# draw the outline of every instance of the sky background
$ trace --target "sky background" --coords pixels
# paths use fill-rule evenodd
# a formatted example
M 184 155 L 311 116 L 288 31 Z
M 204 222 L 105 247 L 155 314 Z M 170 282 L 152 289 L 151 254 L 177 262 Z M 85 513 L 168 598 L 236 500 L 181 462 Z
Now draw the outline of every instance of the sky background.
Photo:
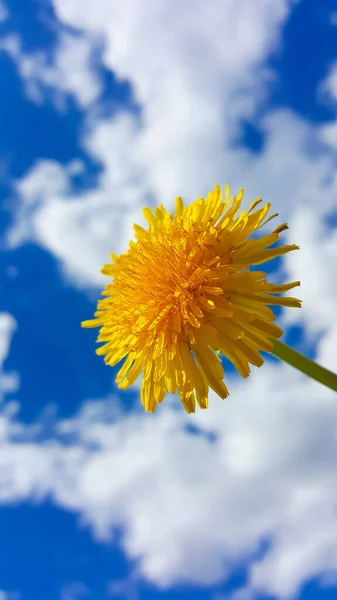
M 115 371 L 94 354 L 96 330 L 81 330 L 80 321 L 90 318 L 105 280 L 98 272 L 110 253 L 126 250 L 134 222 L 143 223 L 141 208 L 163 202 L 169 209 L 178 194 L 188 201 L 228 182 L 235 193 L 244 186 L 247 205 L 261 195 L 290 227 L 284 238 L 302 249 L 268 267 L 274 281 L 301 279 L 302 311 L 279 312 L 278 321 L 286 330 L 284 340 L 329 368 L 337 371 L 337 169 L 337 4 L 329 0 L 0 0 L 0 600 L 269 600 L 333 600 L 337 592 L 337 404 L 334 394 L 271 358 L 245 382 L 229 369 L 230 398 L 224 402 L 211 393 L 209 410 L 187 416 L 173 397 L 168 397 L 154 415 L 141 411 L 138 388 L 119 393 L 114 384 Z

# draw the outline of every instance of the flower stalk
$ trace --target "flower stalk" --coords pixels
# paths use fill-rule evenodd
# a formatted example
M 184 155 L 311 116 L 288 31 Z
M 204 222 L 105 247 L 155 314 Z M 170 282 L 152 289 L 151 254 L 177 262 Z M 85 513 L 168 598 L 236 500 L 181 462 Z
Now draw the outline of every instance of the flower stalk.
M 273 340 L 274 346 L 272 352 L 276 357 L 292 366 L 304 374 L 324 385 L 332 390 L 337 392 L 337 375 L 304 356 L 279 340 Z

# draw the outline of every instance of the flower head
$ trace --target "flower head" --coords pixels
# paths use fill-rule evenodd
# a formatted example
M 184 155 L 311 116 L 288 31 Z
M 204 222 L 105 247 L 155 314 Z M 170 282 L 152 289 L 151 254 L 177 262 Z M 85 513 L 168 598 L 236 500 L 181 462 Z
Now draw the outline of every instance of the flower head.
M 260 207 L 261 199 L 254 201 L 248 211 L 243 211 L 238 215 L 244 190 L 232 198 L 226 185 L 224 200 L 220 187 L 216 186 L 206 199 L 199 198 L 189 206 L 184 206 L 181 198 L 176 199 L 175 214 L 171 214 L 161 205 L 152 211 L 146 207 L 143 212 L 148 224 L 147 231 L 138 225 L 134 226 L 137 241 L 131 241 L 127 252 L 119 256 L 111 255 L 112 264 L 105 264 L 101 272 L 113 279 L 101 294 L 106 297 L 99 301 L 94 320 L 82 322 L 83 327 L 101 327 L 97 342 L 105 342 L 96 352 L 105 356 L 106 364 L 113 366 L 125 359 L 116 379 L 118 386 L 123 389 L 128 388 L 142 372 L 141 400 L 146 410 L 153 412 L 168 392 L 178 392 L 182 403 L 188 413 L 195 412 L 196 401 L 201 408 L 207 408 L 209 387 L 223 399 L 228 395 L 219 353 L 228 358 L 245 379 L 250 373 L 250 365 L 260 366 L 264 363 L 259 351 L 272 351 L 273 341 L 284 333 L 273 321 L 275 317 L 270 305 L 300 307 L 300 301 L 292 297 L 281 297 L 280 294 L 297 286 L 299 282 L 277 285 L 267 282 L 266 273 L 249 269 L 297 248 L 296 244 L 273 247 L 287 226 L 283 224 L 264 236 L 250 237 L 276 215 L 268 216 L 270 204 Z

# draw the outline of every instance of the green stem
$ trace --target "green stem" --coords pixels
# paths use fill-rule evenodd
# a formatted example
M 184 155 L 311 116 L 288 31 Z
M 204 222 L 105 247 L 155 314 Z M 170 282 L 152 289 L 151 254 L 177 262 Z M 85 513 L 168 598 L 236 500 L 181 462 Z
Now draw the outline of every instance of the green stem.
M 273 354 L 280 359 L 312 378 L 324 385 L 337 392 L 337 375 L 305 357 L 285 344 L 277 340 L 274 344 Z

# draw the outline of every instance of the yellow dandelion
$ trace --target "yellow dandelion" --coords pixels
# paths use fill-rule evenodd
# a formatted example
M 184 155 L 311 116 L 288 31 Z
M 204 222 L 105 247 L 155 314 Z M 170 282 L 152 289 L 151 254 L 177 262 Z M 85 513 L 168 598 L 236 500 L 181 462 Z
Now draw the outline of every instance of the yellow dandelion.
M 176 198 L 175 214 L 171 214 L 161 205 L 152 211 L 146 207 L 143 212 L 148 224 L 147 230 L 135 224 L 136 241 L 131 241 L 127 252 L 119 256 L 111 255 L 113 263 L 104 265 L 102 273 L 112 279 L 103 292 L 104 299 L 99 300 L 94 320 L 82 322 L 83 327 L 101 327 L 97 342 L 105 342 L 96 352 L 105 356 L 105 363 L 114 366 L 125 358 L 124 364 L 117 375 L 116 382 L 121 389 L 127 389 L 142 372 L 141 400 L 146 411 L 154 412 L 158 403 L 162 402 L 166 394 L 177 392 L 187 413 L 195 412 L 196 401 L 201 408 L 207 408 L 209 388 L 225 399 L 228 395 L 220 353 L 232 362 L 242 377 L 246 378 L 250 372 L 250 364 L 259 367 L 264 363 L 259 351 L 273 351 L 273 342 L 284 333 L 273 321 L 275 316 L 270 306 L 300 307 L 300 301 L 292 297 L 281 297 L 280 294 L 298 286 L 299 281 L 278 286 L 268 282 L 265 273 L 250 268 L 297 249 L 297 245 L 284 245 L 273 247 L 287 226 L 283 224 L 262 237 L 250 237 L 276 215 L 268 216 L 270 204 L 260 207 L 261 199 L 254 201 L 247 212 L 243 211 L 237 216 L 243 198 L 243 190 L 232 198 L 226 185 L 224 200 L 220 187 L 216 186 L 206 199 L 199 198 L 189 206 L 184 206 L 182 198 Z

